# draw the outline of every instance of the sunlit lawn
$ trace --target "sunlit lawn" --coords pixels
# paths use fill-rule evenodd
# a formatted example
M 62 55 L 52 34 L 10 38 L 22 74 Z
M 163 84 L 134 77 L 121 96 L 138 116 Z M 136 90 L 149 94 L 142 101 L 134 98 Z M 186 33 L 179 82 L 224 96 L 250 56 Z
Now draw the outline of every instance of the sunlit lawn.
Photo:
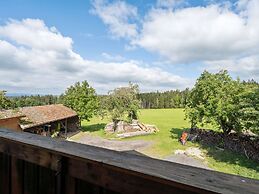
M 173 153 L 178 149 L 185 149 L 189 147 L 199 147 L 199 144 L 196 144 L 188 142 L 187 146 L 183 146 L 177 141 L 180 135 L 184 129 L 189 127 L 188 121 L 184 119 L 184 113 L 183 109 L 144 109 L 140 111 L 140 116 L 139 120 L 144 123 L 149 124 L 153 124 L 157 126 L 160 130 L 158 133 L 151 135 L 135 137 L 124 139 L 118 139 L 121 141 L 126 141 L 136 139 L 148 140 L 153 142 L 153 146 L 143 151 L 148 155 L 153 157 L 162 158 Z M 206 155 L 206 160 L 210 168 L 223 172 L 245 176 L 247 177 L 259 179 L 259 164 L 251 161 L 244 157 L 238 154 L 227 151 L 220 151 L 213 148 L 203 148 L 204 152 Z M 82 123 L 83 131 L 91 134 L 92 135 L 96 135 L 105 138 L 115 138 L 115 135 L 106 135 L 104 132 L 104 126 L 109 122 L 109 118 L 103 119 L 96 117 L 88 121 L 83 121 Z M 74 137 L 75 139 L 80 137 L 80 133 Z

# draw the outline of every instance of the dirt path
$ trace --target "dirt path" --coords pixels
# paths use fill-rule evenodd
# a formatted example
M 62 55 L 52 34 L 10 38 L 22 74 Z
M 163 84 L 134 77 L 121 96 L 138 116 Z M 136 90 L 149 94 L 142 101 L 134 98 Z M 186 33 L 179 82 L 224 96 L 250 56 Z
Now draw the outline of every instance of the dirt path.
M 174 154 L 169 156 L 163 159 L 167 161 L 168 161 L 182 164 L 196 167 L 200 168 L 209 169 L 210 169 L 202 160 L 194 158 L 193 157 L 182 154 Z
M 164 160 L 178 163 L 191 166 L 197 167 L 199 168 L 210 169 L 206 163 L 205 164 L 205 160 L 201 151 L 199 148 L 192 148 L 192 147 L 185 150 L 176 150 L 174 154 L 171 155 L 164 158 Z
M 84 144 L 86 144 L 109 149 L 119 151 L 130 151 L 134 150 L 136 151 L 140 151 L 152 145 L 152 142 L 143 140 L 131 140 L 127 141 L 111 140 L 104 139 L 100 137 L 96 136 L 93 136 L 88 134 L 84 134 L 78 139 L 73 141 Z
M 108 149 L 119 151 L 127 151 L 128 153 L 137 154 L 141 154 L 143 151 L 145 149 L 152 145 L 152 141 L 138 140 L 121 141 L 117 140 L 108 140 L 97 136 L 93 136 L 86 133 L 82 135 L 77 139 L 72 141 L 74 141 L 80 143 Z M 204 161 L 200 155 L 198 149 L 198 155 L 197 153 L 197 149 L 195 148 L 196 149 L 191 149 L 186 151 L 180 150 L 176 151 L 176 154 L 174 154 L 170 155 L 165 158 L 161 159 L 167 161 L 179 163 L 181 164 L 193 166 L 201 168 L 210 169 L 204 162 Z M 196 154 L 196 157 L 191 156 L 193 153 Z

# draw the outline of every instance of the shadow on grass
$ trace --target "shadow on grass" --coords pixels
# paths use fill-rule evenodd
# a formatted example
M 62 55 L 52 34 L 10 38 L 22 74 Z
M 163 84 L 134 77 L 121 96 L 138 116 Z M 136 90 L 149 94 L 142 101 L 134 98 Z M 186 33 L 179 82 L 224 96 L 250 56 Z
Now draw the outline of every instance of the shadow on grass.
M 258 174 L 259 172 L 259 163 L 255 161 L 251 160 L 247 158 L 243 155 L 229 150 L 220 150 L 212 146 L 204 145 L 199 142 L 196 143 L 200 146 L 199 147 L 207 151 L 207 156 L 212 158 L 217 162 L 223 162 L 229 164 L 236 165 L 250 169 L 255 170 Z M 177 139 L 178 140 L 180 138 L 183 131 L 186 130 L 188 131 L 188 128 L 173 128 L 170 130 L 171 134 L 171 138 L 173 139 Z
M 93 132 L 103 130 L 106 125 L 106 123 L 97 123 L 99 124 L 95 124 L 84 126 L 82 126 L 82 131 L 85 132 Z
M 259 173 L 259 163 L 253 160 L 247 158 L 243 155 L 229 150 L 220 150 L 211 146 L 203 145 L 199 143 L 199 144 L 201 148 L 206 150 L 207 152 L 207 156 L 211 157 L 217 162 L 224 162 L 224 163 L 236 165 L 248 168 L 248 169 L 252 169 Z

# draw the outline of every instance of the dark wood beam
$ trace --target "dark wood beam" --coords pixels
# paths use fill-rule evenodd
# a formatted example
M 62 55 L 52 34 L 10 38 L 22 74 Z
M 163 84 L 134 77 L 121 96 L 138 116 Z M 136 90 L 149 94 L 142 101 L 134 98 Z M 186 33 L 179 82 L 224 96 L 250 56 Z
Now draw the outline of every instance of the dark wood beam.
M 157 193 L 161 194 L 166 193 L 231 193 L 235 194 L 240 193 L 258 193 L 259 189 L 259 181 L 252 179 L 222 173 L 169 162 L 150 158 L 149 157 L 134 155 L 76 143 L 64 141 L 27 133 L 20 133 L 11 131 L 4 129 L 0 129 L 0 153 L 11 156 L 21 160 L 35 164 L 59 172 L 63 173 L 64 177 L 73 177 L 104 189 L 110 190 L 115 192 L 128 194 L 135 193 L 146 193 L 153 194 Z M 91 189 L 95 190 L 95 186 Z M 62 160 L 62 166 L 60 163 Z

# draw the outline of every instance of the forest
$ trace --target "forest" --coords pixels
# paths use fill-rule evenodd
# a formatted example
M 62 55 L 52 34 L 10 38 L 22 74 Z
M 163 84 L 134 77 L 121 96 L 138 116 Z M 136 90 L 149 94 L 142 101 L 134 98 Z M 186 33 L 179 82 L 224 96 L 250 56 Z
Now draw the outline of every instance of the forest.
M 141 103 L 141 108 L 148 109 L 172 108 L 184 108 L 186 104 L 186 100 L 189 93 L 190 92 L 188 88 L 187 89 L 180 91 L 182 90 L 172 90 L 163 92 L 157 91 L 158 92 L 139 93 L 137 96 Z M 16 108 L 30 106 L 36 106 L 53 104 L 62 103 L 63 96 L 61 94 L 60 96 L 54 95 L 23 95 L 21 96 L 8 96 L 9 101 L 9 105 L 7 105 L 11 108 Z M 98 95 L 99 98 L 103 98 L 107 95 Z
M 11 108 L 16 108 L 30 106 L 37 106 L 44 105 L 55 104 L 59 103 L 59 96 L 53 95 L 25 95 L 21 96 L 10 96 L 8 97 Z

